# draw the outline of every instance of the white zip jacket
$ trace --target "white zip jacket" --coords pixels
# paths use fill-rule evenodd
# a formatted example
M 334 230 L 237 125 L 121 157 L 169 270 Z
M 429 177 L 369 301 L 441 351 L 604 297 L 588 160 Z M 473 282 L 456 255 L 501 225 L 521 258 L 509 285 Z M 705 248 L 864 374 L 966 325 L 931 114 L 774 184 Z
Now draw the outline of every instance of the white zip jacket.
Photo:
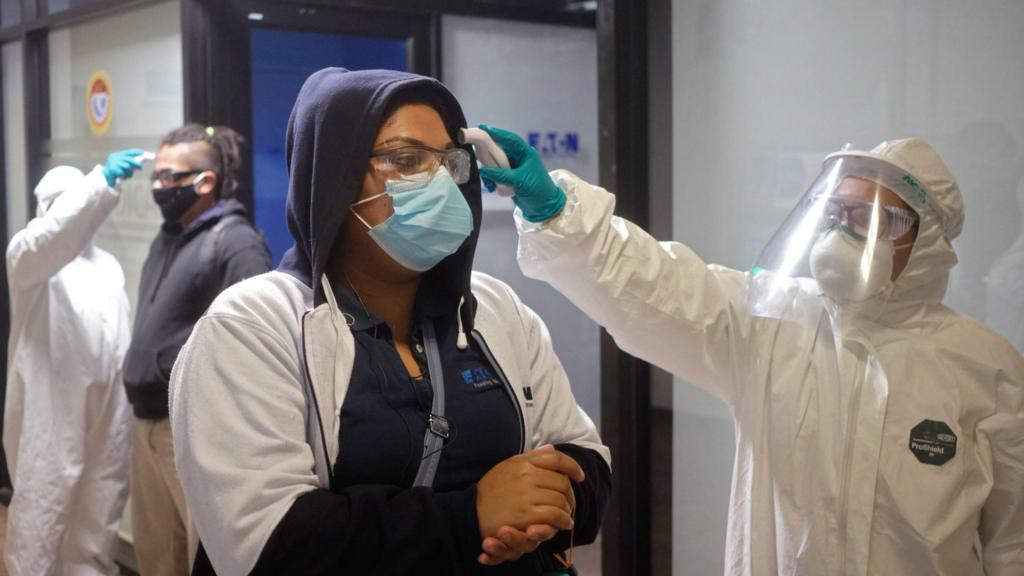
M 620 347 L 722 398 L 730 407 L 736 422 L 737 440 L 726 548 L 726 575 L 1024 576 L 1024 360 L 1001 338 L 982 325 L 941 305 L 948 270 L 957 261 L 935 218 L 924 215 L 909 264 L 887 294 L 840 318 L 844 332 L 834 338 L 828 321 L 803 324 L 751 316 L 746 309 L 746 293 L 753 279 L 749 274 L 705 263 L 682 243 L 660 243 L 634 224 L 614 216 L 615 196 L 562 170 L 551 175 L 569 197 L 565 211 L 543 225 L 531 225 L 518 214 L 520 267 L 527 276 L 547 281 L 609 331 Z M 941 466 L 920 462 L 921 443 L 912 443 L 925 420 L 945 424 L 955 436 L 955 454 Z M 817 294 L 794 293 L 793 307 L 803 313 L 825 315 Z M 975 541 L 980 536 L 984 560 L 975 551 Z
M 313 308 L 313 291 L 291 275 L 275 271 L 238 283 L 221 294 L 198 324 L 175 364 L 170 385 L 170 409 L 176 463 L 194 523 L 215 570 L 222 576 L 249 574 L 269 537 L 297 497 L 316 488 L 329 488 L 329 474 L 338 455 L 340 412 L 346 395 L 354 359 L 354 341 L 325 276 L 321 281 L 328 301 Z M 598 452 L 610 464 L 609 450 L 602 444 L 593 423 L 576 403 L 565 373 L 555 355 L 546 326 L 504 283 L 481 273 L 473 273 L 472 291 L 478 303 L 473 337 L 483 338 L 513 390 L 521 415 L 526 451 L 547 444 L 572 443 Z M 532 401 L 524 396 L 524 387 L 532 388 Z

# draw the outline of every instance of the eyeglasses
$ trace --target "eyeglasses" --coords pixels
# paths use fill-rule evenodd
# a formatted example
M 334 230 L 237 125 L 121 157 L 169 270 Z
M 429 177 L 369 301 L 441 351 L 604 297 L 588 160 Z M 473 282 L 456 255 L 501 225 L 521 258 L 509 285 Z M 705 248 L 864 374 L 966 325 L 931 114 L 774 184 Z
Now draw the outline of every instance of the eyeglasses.
M 158 180 L 163 187 L 171 187 L 177 182 L 183 178 L 201 173 L 205 170 L 173 171 L 169 169 L 163 169 L 158 171 L 154 171 L 151 176 L 151 182 L 155 184 Z
M 409 145 L 372 153 L 370 157 L 373 168 L 386 179 L 405 179 L 418 174 L 426 173 L 431 176 L 443 164 L 457 184 L 464 184 L 469 180 L 471 159 L 470 155 L 466 150 L 459 148 L 441 150 L 421 145 Z
M 910 210 L 863 201 L 832 197 L 825 200 L 820 229 L 824 230 L 842 226 L 859 238 L 865 239 L 872 235 L 872 220 L 877 217 L 876 227 L 874 232 L 875 238 L 893 240 L 898 239 L 917 224 L 918 216 Z

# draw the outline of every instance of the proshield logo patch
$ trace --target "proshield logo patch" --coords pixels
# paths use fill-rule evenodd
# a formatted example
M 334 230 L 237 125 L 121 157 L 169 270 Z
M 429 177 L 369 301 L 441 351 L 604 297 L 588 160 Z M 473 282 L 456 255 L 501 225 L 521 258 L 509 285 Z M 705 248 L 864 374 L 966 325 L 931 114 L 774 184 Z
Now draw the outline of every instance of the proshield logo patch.
M 919 462 L 930 465 L 941 466 L 953 458 L 956 454 L 957 438 L 948 425 L 943 422 L 928 420 L 924 420 L 911 430 L 909 443 L 909 447 Z

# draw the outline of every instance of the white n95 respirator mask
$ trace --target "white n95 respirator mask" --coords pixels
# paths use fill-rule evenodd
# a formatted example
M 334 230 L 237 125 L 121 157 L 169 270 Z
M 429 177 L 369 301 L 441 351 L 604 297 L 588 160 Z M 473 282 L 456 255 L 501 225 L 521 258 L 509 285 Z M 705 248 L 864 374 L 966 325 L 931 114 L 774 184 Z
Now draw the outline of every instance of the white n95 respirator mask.
M 893 268 L 893 258 L 894 248 L 891 240 L 881 239 L 872 242 L 855 239 L 837 227 L 823 233 L 817 240 L 811 250 L 809 263 L 812 275 L 823 293 L 838 301 L 861 302 L 879 294 L 890 281 Z

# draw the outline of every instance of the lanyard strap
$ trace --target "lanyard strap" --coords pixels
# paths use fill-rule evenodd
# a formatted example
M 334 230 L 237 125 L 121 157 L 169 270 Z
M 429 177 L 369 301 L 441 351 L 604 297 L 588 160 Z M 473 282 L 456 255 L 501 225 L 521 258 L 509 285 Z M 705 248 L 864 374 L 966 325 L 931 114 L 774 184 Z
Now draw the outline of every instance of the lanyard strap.
M 433 392 L 431 413 L 428 418 L 428 425 L 424 438 L 423 454 L 413 486 L 432 486 L 439 462 L 444 442 L 448 439 L 450 431 L 448 421 L 444 418 L 445 408 L 445 395 L 444 378 L 440 354 L 434 327 L 433 321 L 427 321 L 422 327 L 428 366 L 428 374 Z

